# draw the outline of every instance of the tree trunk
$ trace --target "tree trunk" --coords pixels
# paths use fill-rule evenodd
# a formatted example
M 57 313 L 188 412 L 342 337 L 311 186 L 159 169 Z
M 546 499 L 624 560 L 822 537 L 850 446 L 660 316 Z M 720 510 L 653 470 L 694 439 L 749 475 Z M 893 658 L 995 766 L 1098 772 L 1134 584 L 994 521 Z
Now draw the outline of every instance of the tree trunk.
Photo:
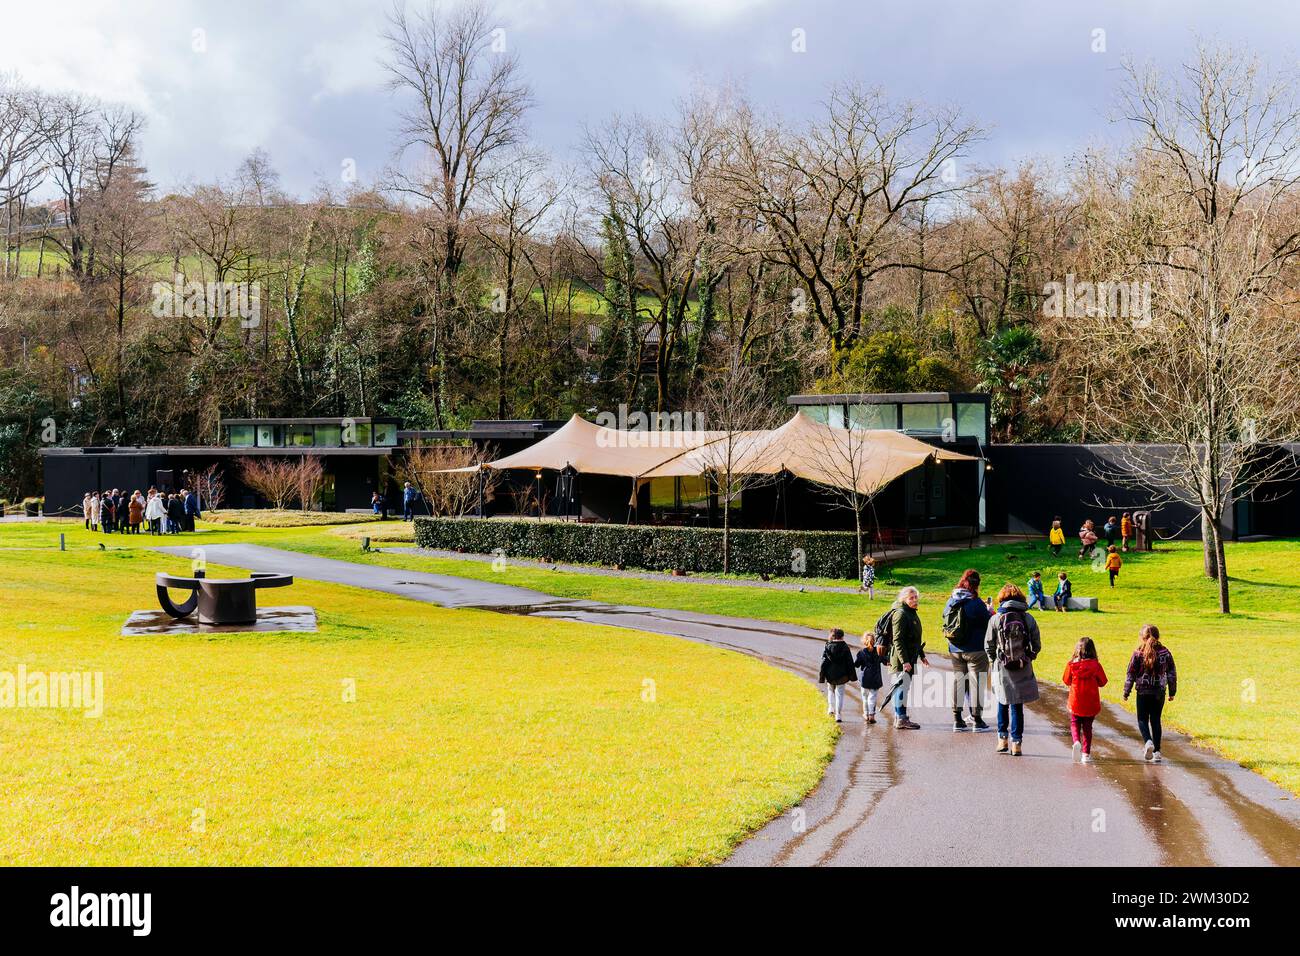
M 1201 520 L 1201 529 L 1203 549 L 1203 565 L 1204 573 L 1208 578 L 1218 578 L 1218 554 L 1216 543 L 1218 537 L 1216 523 L 1211 515 L 1206 511 L 1202 509 Z
M 1211 522 L 1213 539 L 1212 543 L 1217 572 L 1219 604 L 1219 612 L 1225 614 L 1230 613 L 1230 605 L 1229 584 L 1226 563 L 1225 548 L 1221 529 L 1217 522 Z
M 723 504 L 724 519 L 723 530 L 723 575 L 729 574 L 729 496 L 724 495 Z
M 862 510 L 859 504 L 855 502 L 854 508 L 856 549 L 857 559 L 857 568 L 861 569 L 864 557 L 863 548 L 861 513 Z

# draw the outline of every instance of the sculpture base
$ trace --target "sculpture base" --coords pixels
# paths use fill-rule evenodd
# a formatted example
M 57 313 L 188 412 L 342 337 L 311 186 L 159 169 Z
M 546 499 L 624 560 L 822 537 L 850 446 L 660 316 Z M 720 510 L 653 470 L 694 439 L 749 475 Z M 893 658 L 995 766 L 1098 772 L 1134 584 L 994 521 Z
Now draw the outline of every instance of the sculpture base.
M 260 607 L 256 622 L 245 624 L 228 624 L 220 625 L 201 623 L 196 614 L 186 618 L 174 618 L 161 609 L 133 611 L 120 631 L 123 636 L 193 634 L 207 634 L 286 631 L 317 632 L 317 620 L 314 608 L 307 606 Z

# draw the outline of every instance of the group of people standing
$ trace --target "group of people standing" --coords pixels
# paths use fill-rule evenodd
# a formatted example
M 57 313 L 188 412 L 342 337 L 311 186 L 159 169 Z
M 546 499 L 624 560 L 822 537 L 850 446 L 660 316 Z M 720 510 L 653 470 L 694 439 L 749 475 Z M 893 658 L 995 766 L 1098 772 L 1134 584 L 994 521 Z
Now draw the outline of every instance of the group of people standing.
M 980 597 L 980 572 L 966 570 L 943 608 L 942 627 L 954 673 L 950 700 L 954 732 L 990 730 L 983 718 L 986 682 L 991 688 L 996 706 L 997 754 L 1022 755 L 1025 705 L 1040 699 L 1033 663 L 1042 651 L 1041 635 L 1024 592 L 1015 583 L 1004 584 L 994 600 Z M 828 714 L 841 721 L 846 686 L 855 680 L 861 682 L 864 722 L 875 724 L 879 694 L 884 686 L 881 667 L 888 667 L 891 681 L 886 695 L 894 710 L 894 729 L 920 729 L 907 713 L 907 693 L 919 665 L 927 664 L 917 588 L 904 586 L 891 607 L 863 637 L 862 646 L 855 656 L 839 628 L 832 631 L 823 651 L 818 683 L 826 683 Z M 1165 699 L 1173 700 L 1178 686 L 1173 654 L 1161 643 L 1157 626 L 1143 625 L 1138 645 L 1128 662 L 1123 697 L 1137 693 L 1137 719 L 1144 760 L 1161 763 L 1161 716 Z M 1085 764 L 1092 762 L 1092 724 L 1101 709 L 1100 690 L 1108 682 L 1093 640 L 1085 636 L 1078 643 L 1061 679 L 1069 689 L 1068 705 L 1074 758 Z M 1036 596 L 1043 605 L 1041 585 Z
M 151 487 L 146 495 L 137 490 L 130 493 L 117 489 L 101 492 L 87 492 L 83 497 L 83 513 L 86 529 L 107 533 L 140 533 L 141 527 L 147 527 L 148 533 L 157 535 L 195 531 L 195 521 L 202 516 L 200 499 L 197 493 L 184 488 L 178 493 L 163 493 Z

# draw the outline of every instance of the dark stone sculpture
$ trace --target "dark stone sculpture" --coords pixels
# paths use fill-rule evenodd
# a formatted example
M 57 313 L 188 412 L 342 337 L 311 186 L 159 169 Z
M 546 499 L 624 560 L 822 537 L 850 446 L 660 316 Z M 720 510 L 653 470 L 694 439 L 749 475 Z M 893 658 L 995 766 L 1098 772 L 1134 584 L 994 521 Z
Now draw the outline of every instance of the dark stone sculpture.
M 282 587 L 294 584 L 292 575 L 267 572 L 253 572 L 250 578 L 224 579 L 208 579 L 200 572 L 193 577 L 181 577 L 160 572 L 155 575 L 159 604 L 166 613 L 175 618 L 189 618 L 197 609 L 199 622 L 205 624 L 251 624 L 257 621 L 256 592 L 258 588 Z M 189 598 L 179 605 L 175 604 L 168 593 L 168 588 L 187 589 L 191 591 Z

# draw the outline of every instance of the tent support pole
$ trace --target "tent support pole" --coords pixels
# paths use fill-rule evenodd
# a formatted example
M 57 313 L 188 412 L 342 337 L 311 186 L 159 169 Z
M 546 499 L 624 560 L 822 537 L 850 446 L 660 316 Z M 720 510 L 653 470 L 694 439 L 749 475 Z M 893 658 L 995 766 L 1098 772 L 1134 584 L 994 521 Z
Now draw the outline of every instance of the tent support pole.
M 930 519 L 932 485 L 933 481 L 933 454 L 925 461 L 924 484 L 925 506 L 921 539 L 919 547 L 918 556 L 923 555 L 927 536 Z

